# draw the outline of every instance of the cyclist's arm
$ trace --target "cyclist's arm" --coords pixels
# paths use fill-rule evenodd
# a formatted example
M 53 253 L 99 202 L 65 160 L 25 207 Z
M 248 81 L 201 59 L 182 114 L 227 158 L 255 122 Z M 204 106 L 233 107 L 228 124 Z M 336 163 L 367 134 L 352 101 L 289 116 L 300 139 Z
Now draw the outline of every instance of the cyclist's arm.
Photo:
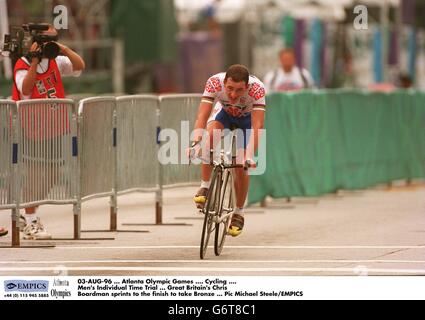
M 251 128 L 252 130 L 247 148 L 246 158 L 249 159 L 253 159 L 253 157 L 258 148 L 259 143 L 260 139 L 260 130 L 264 128 L 265 111 L 265 107 L 263 108 L 256 108 L 252 111 L 251 118 Z
M 200 141 L 202 138 L 203 129 L 207 128 L 206 127 L 209 116 L 210 116 L 213 105 L 213 100 L 203 97 L 198 109 L 198 113 L 197 118 L 195 124 L 194 137 L 193 141 Z

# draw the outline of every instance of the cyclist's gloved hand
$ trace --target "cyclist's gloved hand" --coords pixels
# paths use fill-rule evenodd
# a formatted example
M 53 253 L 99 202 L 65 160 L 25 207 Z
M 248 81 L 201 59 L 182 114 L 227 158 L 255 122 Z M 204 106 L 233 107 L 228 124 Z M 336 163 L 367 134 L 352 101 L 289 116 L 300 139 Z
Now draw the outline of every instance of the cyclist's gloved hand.
M 201 145 L 200 141 L 194 141 L 193 143 L 192 141 L 191 147 L 189 147 L 186 151 L 186 156 L 191 160 L 196 158 L 200 156 L 201 150 Z
M 256 162 L 252 159 L 250 158 L 246 158 L 248 159 L 245 159 L 244 165 L 245 169 L 254 168 L 258 167 L 257 166 Z

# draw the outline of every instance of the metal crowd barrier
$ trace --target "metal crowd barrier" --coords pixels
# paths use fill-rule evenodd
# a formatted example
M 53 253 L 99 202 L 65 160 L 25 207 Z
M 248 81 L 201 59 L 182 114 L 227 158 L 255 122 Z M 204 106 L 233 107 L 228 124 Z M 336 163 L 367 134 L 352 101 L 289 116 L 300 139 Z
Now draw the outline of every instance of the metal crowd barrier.
M 80 197 L 83 201 L 94 198 L 113 195 L 115 168 L 115 161 L 114 140 L 116 132 L 115 125 L 115 98 L 111 97 L 95 97 L 81 100 L 79 104 L 78 115 L 79 132 L 80 168 L 79 176 L 80 180 Z
M 13 180 L 13 164 L 17 163 L 16 158 L 13 162 L 13 146 L 15 146 L 17 142 L 13 134 L 13 128 L 12 124 L 14 117 L 16 122 L 17 109 L 15 102 L 6 100 L 0 100 L 0 209 L 12 209 L 16 207 L 12 186 Z
M 162 129 L 166 128 L 175 130 L 178 133 L 180 150 L 179 155 L 180 160 L 182 157 L 181 152 L 185 149 L 180 144 L 182 140 L 180 138 L 187 135 L 193 130 L 198 111 L 198 107 L 202 97 L 202 95 L 194 94 L 175 94 L 173 95 L 166 95 L 160 96 L 160 111 L 161 109 L 160 125 Z M 162 166 L 161 186 L 172 187 L 177 186 L 192 185 L 200 182 L 200 170 L 198 166 L 183 166 L 179 164 L 167 164 Z M 182 133 L 182 121 L 188 121 L 187 131 Z
M 0 209 L 12 209 L 12 245 L 19 245 L 19 209 L 47 204 L 73 204 L 74 222 L 74 240 L 81 240 L 81 207 L 83 202 L 95 198 L 110 197 L 110 213 L 111 225 L 110 229 L 100 231 L 117 231 L 117 203 L 118 195 L 134 192 L 156 192 L 155 218 L 155 225 L 166 225 L 162 220 L 162 199 L 163 187 L 180 186 L 192 182 L 199 182 L 199 168 L 173 164 L 161 165 L 158 160 L 158 152 L 161 146 L 158 136 L 161 129 L 174 129 L 179 135 L 188 134 L 193 128 L 201 95 L 138 95 L 118 97 L 96 97 L 79 100 L 78 111 L 74 101 L 69 99 L 54 99 L 28 100 L 17 102 L 0 100 Z M 187 120 L 187 132 L 182 132 L 181 120 Z
M 162 196 L 159 184 L 160 165 L 157 159 L 158 144 L 157 141 L 157 129 L 159 125 L 159 100 L 157 95 L 131 95 L 117 98 L 117 185 L 118 195 L 134 192 L 155 192 L 156 196 L 156 203 L 155 210 L 156 222 L 160 224 L 162 221 Z M 133 224 L 122 224 L 125 225 L 145 225 L 143 224 L 135 223 Z
M 79 102 L 78 113 L 79 160 L 78 165 L 77 174 L 79 182 L 76 211 L 75 214 L 75 238 L 81 238 L 81 203 L 91 199 L 110 196 L 110 203 L 111 221 L 116 218 L 117 207 L 116 202 L 116 99 L 113 97 L 94 97 L 83 99 Z
M 163 223 L 162 214 L 162 197 L 163 190 L 162 179 L 164 167 L 158 162 L 158 152 L 161 145 L 158 139 L 158 135 L 162 127 L 160 125 L 162 117 L 160 107 L 163 96 L 147 95 L 140 95 L 138 96 L 126 96 L 117 98 L 117 139 L 118 141 L 117 152 L 118 159 L 117 164 L 117 181 L 119 194 L 134 192 L 155 192 L 156 196 L 155 205 L 155 223 L 123 223 L 123 225 L 153 225 L 157 226 L 164 225 L 187 225 L 183 223 Z
M 19 124 L 17 125 L 19 133 L 18 161 L 19 167 L 19 208 L 33 207 L 45 204 L 73 204 L 75 215 L 77 202 L 78 178 L 75 174 L 77 167 L 77 126 L 75 105 L 73 100 L 67 99 L 37 99 L 33 100 L 17 101 Z M 74 224 L 74 233 L 77 228 Z
M 135 95 L 131 96 L 117 97 L 117 187 L 119 195 L 131 192 L 157 192 L 159 188 L 158 172 L 160 168 L 157 156 L 157 129 L 159 125 L 159 103 L 158 96 L 152 95 Z
M 74 174 L 77 163 L 77 151 L 75 147 L 77 132 L 74 101 L 66 99 L 43 99 L 39 100 L 24 100 L 17 103 L 20 123 L 19 159 L 21 182 L 20 207 L 22 208 L 46 204 L 74 204 L 76 200 L 76 189 L 78 182 Z
M 0 210 L 4 209 L 8 209 L 12 210 L 12 246 L 18 246 L 20 241 L 19 236 L 19 213 L 18 209 L 19 202 L 17 190 L 18 160 L 17 158 L 18 146 L 17 117 L 17 107 L 15 101 L 5 100 L 0 100 Z
M 185 158 L 184 151 L 189 145 L 189 136 L 194 127 L 195 122 L 197 117 L 198 109 L 202 96 L 201 94 L 171 94 L 167 95 L 163 95 L 159 97 L 160 116 L 160 129 L 176 130 L 178 139 L 177 143 L 179 151 L 178 158 L 180 163 Z M 162 206 L 162 198 L 163 188 L 181 187 L 182 186 L 198 184 L 200 180 L 200 167 L 169 163 L 171 164 L 162 164 L 160 167 L 159 181 L 161 198 L 161 208 Z M 184 223 L 180 225 L 188 225 Z M 183 144 L 187 143 L 187 146 Z

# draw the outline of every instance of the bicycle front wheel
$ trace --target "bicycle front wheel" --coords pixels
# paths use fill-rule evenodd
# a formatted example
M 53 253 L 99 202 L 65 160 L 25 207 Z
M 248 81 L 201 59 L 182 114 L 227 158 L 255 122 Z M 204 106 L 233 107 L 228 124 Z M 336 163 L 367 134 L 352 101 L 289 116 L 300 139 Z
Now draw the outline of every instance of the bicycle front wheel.
M 207 249 L 210 236 L 213 230 L 213 221 L 219 207 L 220 201 L 221 179 L 221 169 L 215 168 L 212 175 L 211 182 L 205 205 L 203 210 L 204 216 L 203 228 L 202 231 L 200 249 L 200 258 L 204 260 L 205 254 Z
M 222 177 L 223 177 L 221 191 L 220 204 L 218 212 L 218 222 L 215 227 L 215 241 L 214 248 L 216 256 L 220 255 L 222 251 L 228 230 L 230 217 L 230 213 L 234 211 L 235 207 L 235 198 L 233 184 L 233 176 L 231 170 L 226 170 Z

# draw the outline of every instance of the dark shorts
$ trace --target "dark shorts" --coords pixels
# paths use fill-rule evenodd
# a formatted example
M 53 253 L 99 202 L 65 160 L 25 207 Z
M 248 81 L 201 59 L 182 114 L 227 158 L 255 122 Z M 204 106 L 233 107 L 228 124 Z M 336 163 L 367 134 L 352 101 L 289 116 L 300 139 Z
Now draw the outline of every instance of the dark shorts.
M 215 113 L 209 118 L 208 122 L 217 121 L 221 123 L 224 127 L 224 129 L 234 130 L 235 129 L 240 129 L 243 133 L 243 138 L 237 135 L 237 148 L 241 148 L 246 149 L 249 141 L 251 126 L 251 114 L 241 117 L 234 117 L 230 115 L 222 108 L 219 112 Z

